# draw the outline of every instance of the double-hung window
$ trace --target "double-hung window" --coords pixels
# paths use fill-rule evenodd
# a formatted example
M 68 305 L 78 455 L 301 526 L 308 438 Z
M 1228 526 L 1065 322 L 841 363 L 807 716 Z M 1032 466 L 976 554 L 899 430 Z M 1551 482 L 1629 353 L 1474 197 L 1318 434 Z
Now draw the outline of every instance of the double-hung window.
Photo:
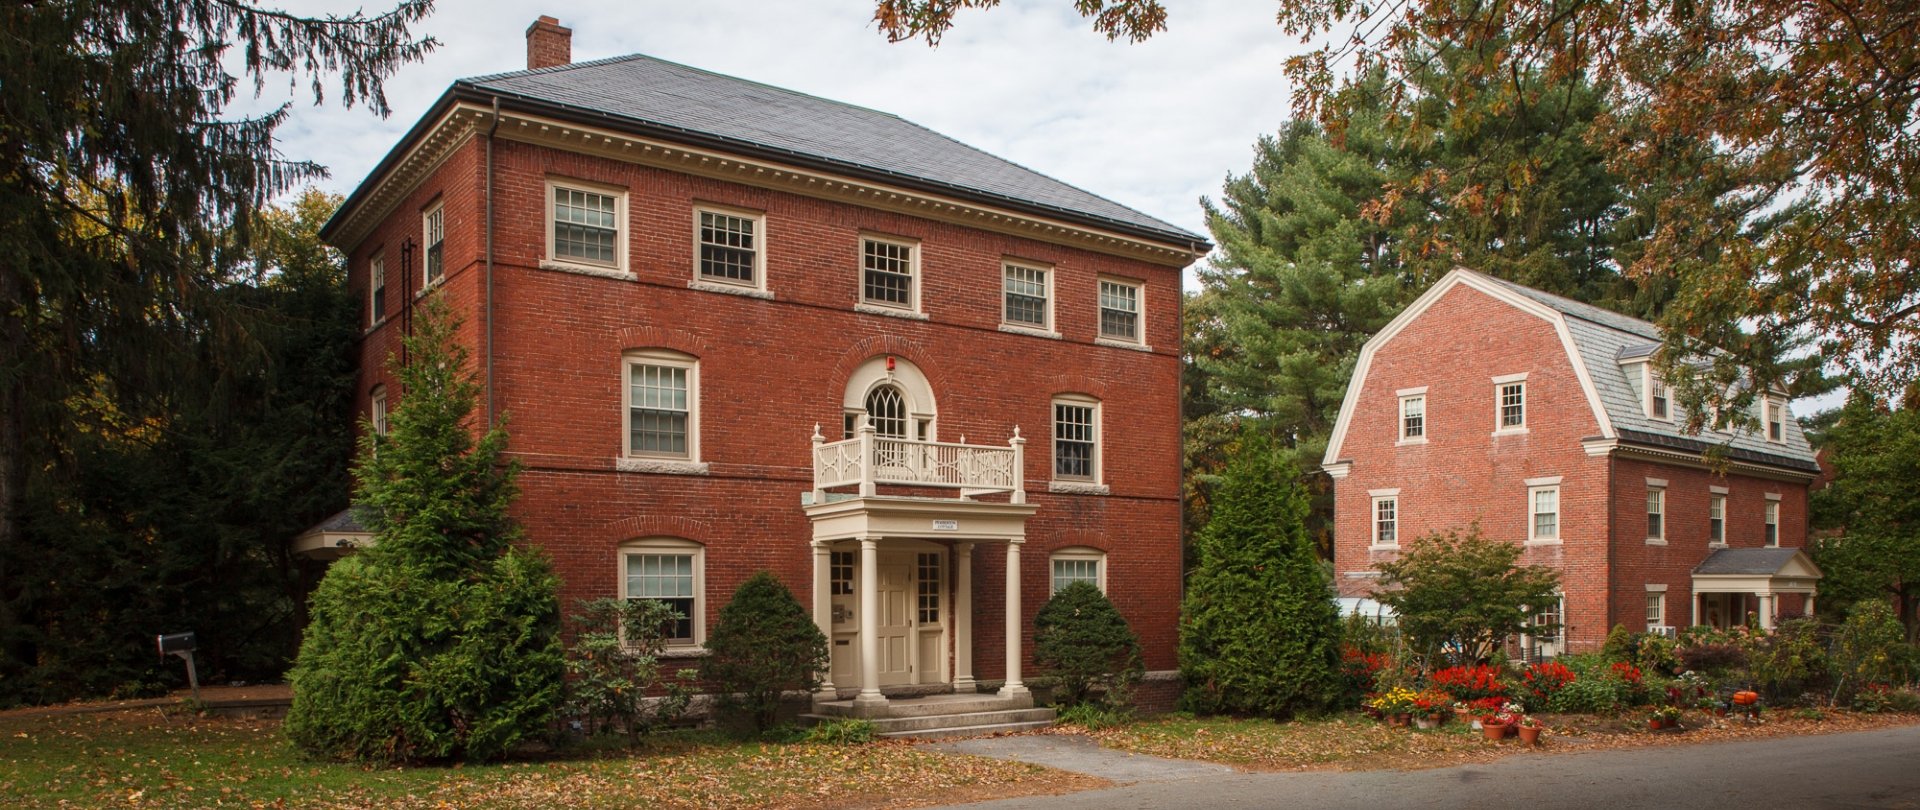
M 1560 489 L 1558 485 L 1539 485 L 1529 487 L 1530 519 L 1529 539 L 1533 541 L 1560 541 Z
M 1671 393 L 1664 380 L 1656 373 L 1649 369 L 1647 379 L 1647 388 L 1648 392 L 1647 411 L 1650 418 L 1661 420 L 1671 420 Z
M 1724 545 L 1726 541 L 1725 534 L 1726 494 L 1711 494 L 1709 503 L 1708 538 L 1710 545 Z
M 1666 625 L 1665 610 L 1666 594 L 1662 591 L 1649 591 L 1645 594 L 1646 612 L 1646 624 L 1649 629 Z
M 1051 557 L 1051 593 L 1055 593 L 1076 582 L 1086 582 L 1099 588 L 1104 593 L 1106 589 L 1105 572 L 1105 553 L 1096 549 L 1078 547 L 1064 549 L 1054 552 Z
M 368 304 L 369 326 L 377 325 L 386 318 L 386 275 L 383 255 L 376 255 L 369 261 L 369 300 Z
M 1142 305 L 1142 288 L 1140 283 L 1100 278 L 1098 286 L 1099 338 L 1130 343 L 1142 343 L 1141 317 Z
M 697 280 L 757 289 L 763 288 L 764 234 L 764 216 L 745 212 L 702 206 L 695 209 L 698 247 Z
M 622 194 L 611 190 L 550 181 L 550 259 L 556 263 L 619 269 Z
M 369 419 L 371 427 L 375 434 L 386 435 L 389 430 L 388 403 L 385 386 L 375 386 L 370 393 Z
M 429 286 L 438 282 L 444 273 L 444 244 L 445 238 L 444 205 L 436 200 L 422 215 L 423 239 L 423 270 L 424 284 Z
M 1398 501 L 1397 493 L 1376 495 L 1372 497 L 1373 536 L 1372 543 L 1376 546 L 1398 546 Z
M 702 643 L 704 634 L 704 612 L 702 603 L 704 554 L 701 546 L 692 542 L 670 538 L 655 538 L 627 544 L 621 551 L 623 598 L 654 600 L 672 609 L 678 615 L 664 627 L 664 636 L 669 646 L 694 646 Z
M 1496 380 L 1496 432 L 1505 431 L 1523 431 L 1526 426 L 1526 384 L 1524 379 L 1511 379 L 1501 378 Z
M 1764 510 L 1764 543 L 1766 547 L 1779 547 L 1780 501 L 1770 501 L 1765 504 Z
M 1646 500 L 1647 518 L 1647 533 L 1646 538 L 1650 541 L 1665 541 L 1664 524 L 1665 488 L 1658 486 L 1650 486 L 1647 492 Z
M 1424 393 L 1402 395 L 1400 399 L 1400 441 L 1405 442 L 1415 442 L 1426 441 L 1426 397 Z
M 862 241 L 862 303 L 896 309 L 916 311 L 918 307 L 916 288 L 917 274 L 917 246 L 910 242 L 866 236 Z
M 1770 442 L 1785 442 L 1785 403 L 1767 396 L 1763 401 L 1765 421 L 1766 439 Z
M 697 399 L 698 363 L 691 356 L 663 350 L 630 352 L 625 359 L 626 455 L 630 457 L 698 461 Z
M 1048 270 L 1037 266 L 1006 261 L 1003 265 L 1003 322 L 1010 326 L 1047 330 L 1051 328 L 1051 301 Z
M 1100 425 L 1099 401 L 1087 397 L 1064 396 L 1053 399 L 1054 457 L 1053 473 L 1054 479 L 1090 483 L 1100 483 L 1099 437 Z

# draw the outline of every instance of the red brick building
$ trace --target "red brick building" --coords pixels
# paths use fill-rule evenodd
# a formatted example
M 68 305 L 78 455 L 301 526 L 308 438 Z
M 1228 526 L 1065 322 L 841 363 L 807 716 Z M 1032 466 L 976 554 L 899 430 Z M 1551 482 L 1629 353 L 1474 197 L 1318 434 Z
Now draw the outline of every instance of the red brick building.
M 524 465 L 516 516 L 557 564 L 566 600 L 617 596 L 666 600 L 685 611 L 674 654 L 695 658 L 722 604 L 751 572 L 772 569 L 810 606 L 832 645 L 831 685 L 877 714 L 887 691 L 972 690 L 977 681 L 1004 680 L 1003 696 L 1027 700 L 1020 676 L 1033 615 L 1057 585 L 1083 578 L 1105 587 L 1142 637 L 1149 669 L 1173 669 L 1180 582 L 1179 273 L 1209 248 L 1201 237 L 885 114 L 637 55 L 571 64 L 568 31 L 546 17 L 529 29 L 529 70 L 457 81 L 350 197 L 323 234 L 350 257 L 350 285 L 368 300 L 359 399 L 375 424 L 403 397 L 382 364 L 398 348 L 417 299 L 439 295 L 455 308 L 484 383 L 486 412 L 509 419 L 510 455 Z M 337 543 L 320 531 L 308 546 Z
M 1558 635 L 1525 640 L 1530 656 L 1595 649 L 1616 623 L 1638 630 L 1740 622 L 1751 613 L 1765 626 L 1779 615 L 1811 610 L 1818 572 L 1800 551 L 1807 538 L 1807 489 L 1819 468 L 1782 395 L 1761 396 L 1754 415 L 1761 429 L 1687 434 L 1678 407 L 1650 361 L 1662 335 L 1648 323 L 1463 269 L 1448 274 L 1364 346 L 1323 462 L 1336 483 L 1335 569 L 1342 596 L 1365 596 L 1373 592 L 1376 563 L 1395 557 L 1403 544 L 1434 532 L 1478 526 L 1482 534 L 1525 546 L 1523 562 L 1554 567 L 1563 575 L 1563 602 L 1545 613 L 1565 625 Z

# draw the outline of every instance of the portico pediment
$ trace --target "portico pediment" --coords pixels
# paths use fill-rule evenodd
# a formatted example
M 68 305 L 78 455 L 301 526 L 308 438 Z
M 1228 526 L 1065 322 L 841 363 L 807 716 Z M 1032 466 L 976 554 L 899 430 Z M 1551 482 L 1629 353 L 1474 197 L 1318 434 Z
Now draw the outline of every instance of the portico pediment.
M 1038 510 L 1039 505 L 958 500 L 879 496 L 862 496 L 806 505 L 802 507 L 813 524 L 813 539 L 817 542 L 864 538 L 905 537 L 981 542 L 1024 541 L 1026 520 Z

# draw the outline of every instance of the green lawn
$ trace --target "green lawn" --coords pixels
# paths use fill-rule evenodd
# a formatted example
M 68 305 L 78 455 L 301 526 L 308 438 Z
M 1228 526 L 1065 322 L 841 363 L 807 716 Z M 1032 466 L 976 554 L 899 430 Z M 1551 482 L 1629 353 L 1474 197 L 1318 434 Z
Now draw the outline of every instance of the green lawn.
M 0 719 L 0 806 L 25 808 L 94 807 L 378 807 L 388 810 L 434 807 L 539 808 L 782 806 L 899 805 L 1066 791 L 1098 786 L 1098 781 L 1039 767 L 932 753 L 894 742 L 852 746 L 735 742 L 712 735 L 684 734 L 666 737 L 643 749 L 483 766 L 370 770 L 304 759 L 283 740 L 277 722 L 210 719 L 148 711 L 24 719 Z

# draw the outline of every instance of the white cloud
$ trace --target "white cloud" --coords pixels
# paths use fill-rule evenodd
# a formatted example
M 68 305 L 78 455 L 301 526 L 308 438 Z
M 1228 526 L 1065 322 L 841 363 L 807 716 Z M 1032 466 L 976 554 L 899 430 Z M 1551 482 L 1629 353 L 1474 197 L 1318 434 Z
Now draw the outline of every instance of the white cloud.
M 505 0 L 445 0 L 420 29 L 445 43 L 426 62 L 406 67 L 389 82 L 390 119 L 285 95 L 286 84 L 269 81 L 267 97 L 245 105 L 252 110 L 296 98 L 292 119 L 281 132 L 283 155 L 324 163 L 332 172 L 325 189 L 350 192 L 455 79 L 523 68 L 525 28 L 541 13 L 553 14 L 572 29 L 575 61 L 638 53 L 896 114 L 977 147 L 1204 235 L 1199 196 L 1216 195 L 1225 173 L 1246 171 L 1257 135 L 1275 131 L 1291 110 L 1282 61 L 1305 47 L 1279 30 L 1265 6 L 1240 0 L 1185 0 L 1170 6 L 1169 30 L 1142 44 L 1108 41 L 1071 10 L 1070 0 L 1022 0 L 988 12 L 964 12 L 938 49 L 916 42 L 890 44 L 872 27 L 872 0 L 825 0 L 581 3 L 563 9 Z M 304 0 L 290 10 L 309 13 L 342 10 L 338 0 Z

